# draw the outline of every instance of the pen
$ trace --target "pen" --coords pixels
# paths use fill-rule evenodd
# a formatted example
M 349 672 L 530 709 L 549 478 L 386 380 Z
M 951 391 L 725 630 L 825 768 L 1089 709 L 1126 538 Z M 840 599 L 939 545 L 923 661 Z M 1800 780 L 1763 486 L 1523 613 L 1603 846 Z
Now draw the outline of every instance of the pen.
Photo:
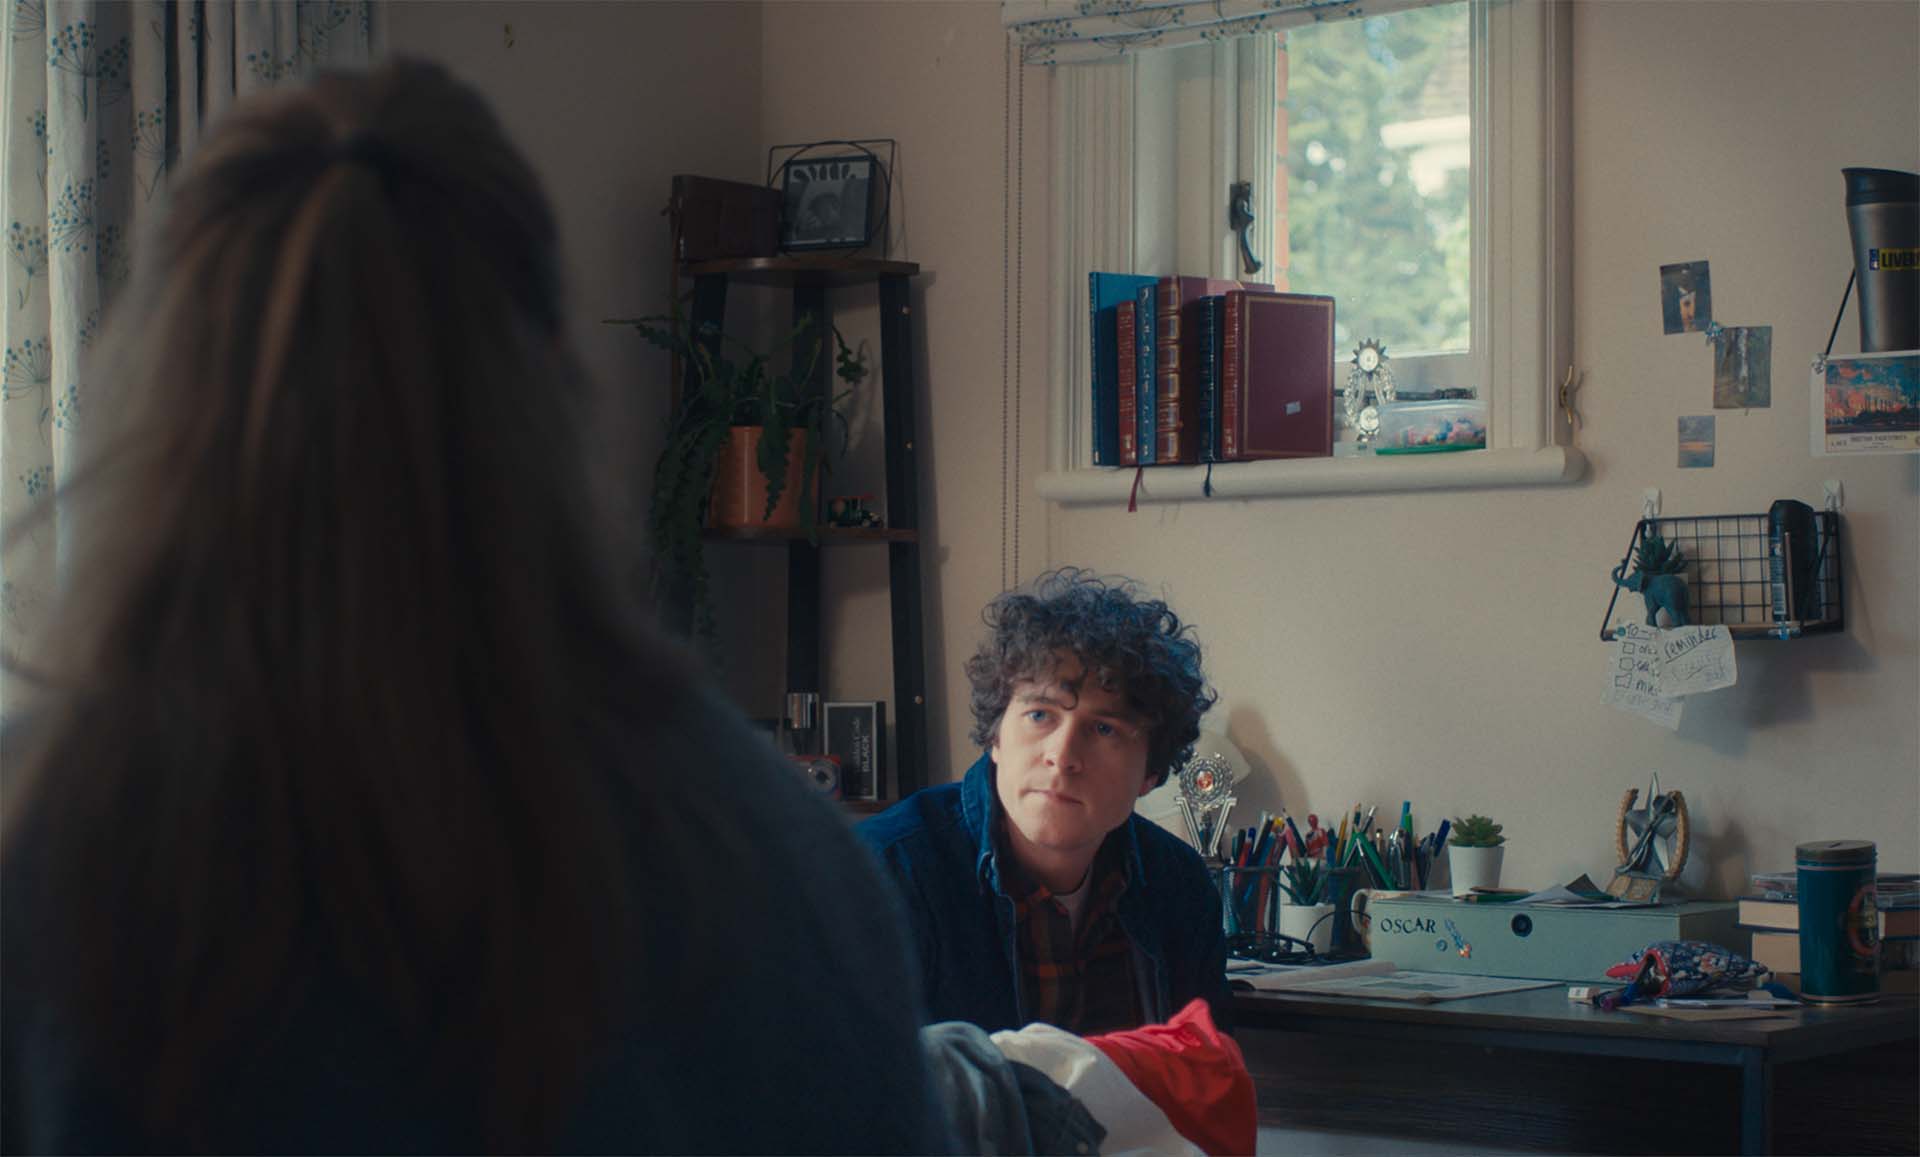
M 1443 819 L 1435 835 L 1433 853 L 1436 857 L 1444 846 L 1450 827 L 1450 819 Z
M 1292 816 L 1283 809 L 1281 814 L 1292 841 L 1292 845 L 1296 855 L 1304 854 L 1306 846 Z
M 1365 839 L 1358 839 L 1356 844 L 1372 873 L 1376 876 L 1379 887 L 1388 888 L 1397 887 L 1393 883 L 1377 853 L 1369 841 Z

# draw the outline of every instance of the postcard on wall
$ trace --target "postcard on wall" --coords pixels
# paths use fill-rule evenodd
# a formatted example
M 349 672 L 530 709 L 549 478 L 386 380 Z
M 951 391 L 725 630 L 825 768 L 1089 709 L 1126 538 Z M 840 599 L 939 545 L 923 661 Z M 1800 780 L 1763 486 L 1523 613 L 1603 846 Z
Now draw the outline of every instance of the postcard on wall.
M 1699 416 L 1682 416 L 1678 418 L 1678 467 L 1683 468 L 1711 468 L 1715 462 L 1715 418 L 1711 415 Z
M 1814 456 L 1920 452 L 1920 350 L 1815 359 L 1810 385 L 1811 413 L 1811 449 Z
M 1709 262 L 1701 260 L 1660 266 L 1661 301 L 1664 333 L 1669 334 L 1704 331 L 1713 319 Z
M 1714 405 L 1716 409 L 1769 408 L 1771 403 L 1771 326 L 1742 326 L 1723 328 L 1714 344 Z

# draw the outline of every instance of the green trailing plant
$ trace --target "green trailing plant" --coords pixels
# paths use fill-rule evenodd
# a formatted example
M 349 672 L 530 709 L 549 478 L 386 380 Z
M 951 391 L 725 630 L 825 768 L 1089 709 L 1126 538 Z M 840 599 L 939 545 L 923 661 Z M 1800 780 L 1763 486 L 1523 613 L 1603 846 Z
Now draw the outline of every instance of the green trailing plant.
M 1447 844 L 1457 847 L 1495 847 L 1504 843 L 1505 838 L 1502 834 L 1503 826 L 1484 816 L 1475 814 L 1453 820 Z
M 869 371 L 864 349 L 848 345 L 835 326 L 825 327 L 834 344 L 833 377 L 839 385 L 817 394 L 806 389 L 811 369 L 819 364 L 825 338 L 803 320 L 781 343 L 793 356 L 785 373 L 773 370 L 771 357 L 711 325 L 696 325 L 677 304 L 672 315 L 609 319 L 607 323 L 632 326 L 648 343 L 671 354 L 692 371 L 687 391 L 673 411 L 655 468 L 649 508 L 648 535 L 652 551 L 651 589 L 657 606 L 684 605 L 691 615 L 691 627 L 699 637 L 711 641 L 716 631 L 701 541 L 720 457 L 732 426 L 756 426 L 762 429 L 755 463 L 768 484 L 763 519 L 770 516 L 785 492 L 791 433 L 804 430 L 801 493 L 810 496 L 827 447 L 829 429 L 837 429 L 844 445 L 847 432 L 843 406 Z M 800 502 L 802 526 L 811 539 L 818 533 L 813 503 Z
M 1679 574 L 1684 572 L 1687 560 L 1679 544 L 1665 540 L 1657 531 L 1648 530 L 1642 537 L 1635 551 L 1635 569 L 1644 575 Z

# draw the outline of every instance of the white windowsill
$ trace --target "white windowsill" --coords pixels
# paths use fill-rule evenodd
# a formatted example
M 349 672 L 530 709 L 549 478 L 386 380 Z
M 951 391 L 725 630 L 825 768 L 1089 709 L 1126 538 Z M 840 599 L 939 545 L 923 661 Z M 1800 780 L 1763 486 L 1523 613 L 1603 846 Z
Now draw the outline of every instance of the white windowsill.
M 1212 500 L 1275 498 L 1460 489 L 1478 489 L 1572 484 L 1584 474 L 1587 459 L 1576 447 L 1550 446 L 1537 449 L 1504 449 L 1407 456 L 1241 462 L 1217 464 L 1212 471 Z M 1068 506 L 1126 504 L 1132 493 L 1136 468 L 1098 468 L 1042 473 L 1035 485 L 1040 497 Z M 1201 466 L 1153 466 L 1145 469 L 1136 495 L 1140 503 L 1207 500 L 1201 489 L 1208 470 Z

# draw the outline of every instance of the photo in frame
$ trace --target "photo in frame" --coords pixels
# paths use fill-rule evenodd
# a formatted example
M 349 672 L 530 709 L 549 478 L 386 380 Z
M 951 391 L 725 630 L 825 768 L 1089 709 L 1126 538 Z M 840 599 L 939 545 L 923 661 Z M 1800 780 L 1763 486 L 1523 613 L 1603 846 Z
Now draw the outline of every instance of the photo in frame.
M 787 160 L 782 167 L 782 215 L 781 248 L 786 251 L 863 248 L 872 240 L 872 206 L 876 159 L 867 155 L 841 155 L 825 157 L 799 157 Z

